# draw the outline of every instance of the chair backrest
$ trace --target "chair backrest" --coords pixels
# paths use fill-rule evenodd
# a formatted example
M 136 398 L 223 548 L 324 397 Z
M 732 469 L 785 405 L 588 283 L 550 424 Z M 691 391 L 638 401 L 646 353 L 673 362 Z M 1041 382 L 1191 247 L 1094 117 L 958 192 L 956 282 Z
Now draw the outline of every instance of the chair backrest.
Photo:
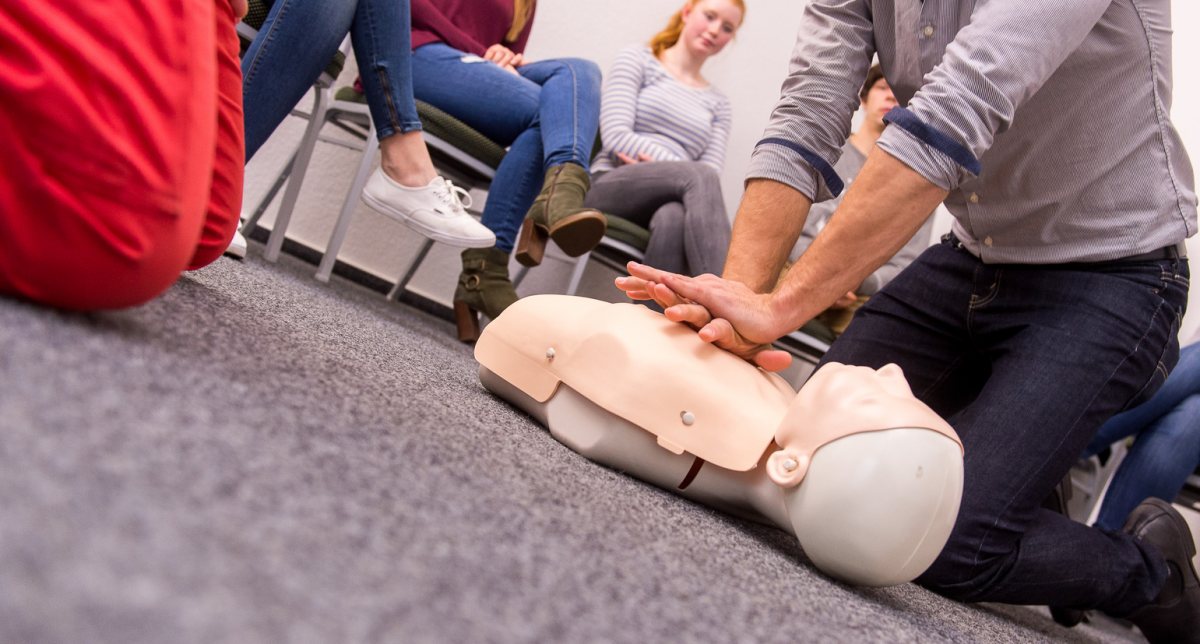
M 248 0 L 248 14 L 243 18 L 243 22 L 257 31 L 265 21 L 275 0 Z

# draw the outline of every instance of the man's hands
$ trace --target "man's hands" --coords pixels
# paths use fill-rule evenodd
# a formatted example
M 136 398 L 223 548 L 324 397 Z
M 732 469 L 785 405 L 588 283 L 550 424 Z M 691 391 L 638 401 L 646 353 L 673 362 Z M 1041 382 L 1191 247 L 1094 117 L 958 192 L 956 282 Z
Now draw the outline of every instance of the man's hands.
M 631 277 L 616 279 L 616 285 L 634 299 L 653 299 L 664 307 L 668 319 L 689 324 L 700 331 L 700 337 L 774 372 L 790 364 L 790 355 L 769 349 L 770 342 L 795 329 L 842 298 L 850 299 L 851 290 L 904 246 L 948 193 L 884 151 L 876 147 L 827 226 L 777 287 L 777 277 L 807 215 L 810 200 L 794 189 L 770 180 L 749 181 L 735 225 L 724 280 L 708 274 L 691 279 L 630 262 Z
M 235 19 L 241 20 L 248 12 L 248 0 L 229 0 L 230 5 Z
M 493 62 L 512 73 L 517 74 L 516 68 L 526 64 L 522 54 L 517 54 L 500 44 L 496 44 L 489 47 L 484 55 L 484 59 Z
M 770 343 L 788 331 L 776 329 L 777 319 L 770 294 L 756 294 L 741 283 L 725 280 L 709 274 L 693 278 L 667 272 L 632 262 L 628 264 L 631 276 L 616 279 L 616 285 L 633 299 L 653 299 L 664 308 L 668 320 L 687 324 L 698 331 L 700 338 L 770 371 L 779 371 L 789 366 L 792 360 L 789 353 L 772 349 Z
M 616 155 L 621 162 L 626 165 L 635 164 L 641 162 L 652 162 L 656 160 L 647 154 L 643 153 L 638 153 L 637 158 L 635 159 L 623 153 L 618 152 Z

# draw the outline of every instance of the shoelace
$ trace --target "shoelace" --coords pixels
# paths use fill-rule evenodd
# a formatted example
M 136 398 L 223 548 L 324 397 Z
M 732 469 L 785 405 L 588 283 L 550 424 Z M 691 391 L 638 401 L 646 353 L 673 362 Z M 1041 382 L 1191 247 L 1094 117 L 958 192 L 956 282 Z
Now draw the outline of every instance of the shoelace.
M 468 191 L 455 185 L 449 180 L 443 179 L 446 187 L 444 191 L 438 190 L 434 193 L 445 203 L 451 207 L 455 215 L 460 210 L 464 210 L 473 206 L 473 201 Z

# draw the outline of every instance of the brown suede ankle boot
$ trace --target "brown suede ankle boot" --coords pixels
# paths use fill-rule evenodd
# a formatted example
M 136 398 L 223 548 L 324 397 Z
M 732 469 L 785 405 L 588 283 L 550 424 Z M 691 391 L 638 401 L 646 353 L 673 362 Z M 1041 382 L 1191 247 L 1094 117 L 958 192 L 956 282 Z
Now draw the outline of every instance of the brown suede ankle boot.
M 517 261 L 526 266 L 535 266 L 541 263 L 547 239 L 552 239 L 569 257 L 577 257 L 591 250 L 599 243 L 606 229 L 606 221 L 602 213 L 583 206 L 583 201 L 590 186 L 590 175 L 580 166 L 572 162 L 548 168 L 542 190 L 527 215 L 519 235 L 516 250 Z
M 508 274 L 508 254 L 495 248 L 469 249 L 462 252 L 463 269 L 453 298 L 459 341 L 470 343 L 477 340 L 480 332 L 478 314 L 482 313 L 493 320 L 519 298 Z

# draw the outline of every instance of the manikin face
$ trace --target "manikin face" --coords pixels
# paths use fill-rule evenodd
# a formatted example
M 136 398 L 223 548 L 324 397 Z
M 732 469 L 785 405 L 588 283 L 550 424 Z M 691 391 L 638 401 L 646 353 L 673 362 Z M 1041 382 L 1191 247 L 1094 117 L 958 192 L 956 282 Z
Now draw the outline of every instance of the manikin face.
M 897 428 L 930 429 L 957 438 L 950 426 L 926 405 L 915 398 L 900 368 L 892 363 L 877 370 L 829 362 L 810 378 L 801 389 L 776 433 L 775 442 L 782 448 L 768 460 L 768 475 L 778 484 L 785 487 L 794 486 L 802 480 L 813 455 L 821 446 L 850 434 Z
M 718 54 L 734 36 L 742 20 L 742 11 L 729 0 L 700 0 L 690 7 L 686 6 L 681 10 L 684 26 L 680 39 L 693 54 L 706 57 Z
M 886 80 L 881 77 L 870 89 L 866 99 L 861 101 L 865 114 L 865 120 L 875 125 L 877 130 L 882 130 L 884 115 L 893 108 L 897 106 L 897 101 Z

